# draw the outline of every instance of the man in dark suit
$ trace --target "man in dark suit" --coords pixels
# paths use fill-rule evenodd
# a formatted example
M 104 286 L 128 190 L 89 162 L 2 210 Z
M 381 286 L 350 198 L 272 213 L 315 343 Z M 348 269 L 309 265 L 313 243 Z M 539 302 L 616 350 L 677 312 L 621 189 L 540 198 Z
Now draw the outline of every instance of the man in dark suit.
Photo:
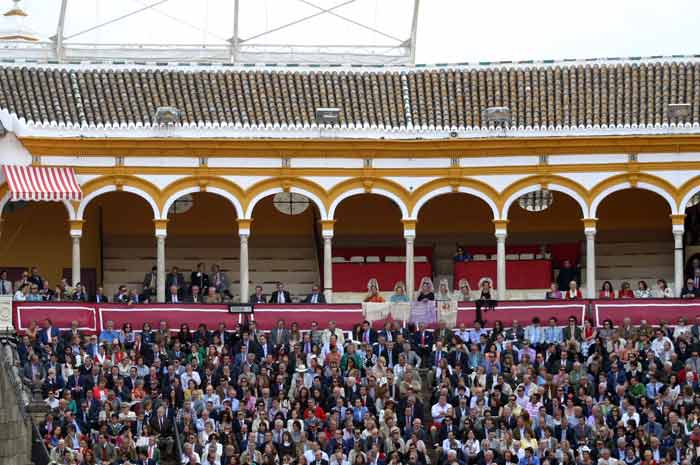
M 143 295 L 147 298 L 157 294 L 157 267 L 153 266 L 150 272 L 146 273 L 144 277 L 143 284 Z
M 278 282 L 276 291 L 272 293 L 269 303 L 274 304 L 287 304 L 292 303 L 291 297 L 289 292 L 284 289 L 284 283 Z
M 168 287 L 168 291 L 166 297 L 166 303 L 173 303 L 175 304 L 183 302 L 180 289 L 175 285 L 171 285 L 173 286 Z
M 113 297 L 113 299 L 112 299 L 114 303 L 123 303 L 125 304 L 129 302 L 129 293 L 128 289 L 126 285 L 120 285 L 117 292 Z
M 158 409 L 156 415 L 153 416 L 150 421 L 151 427 L 158 437 L 158 443 L 159 449 L 166 450 L 169 454 L 172 450 L 173 444 L 173 425 L 172 420 L 166 413 L 166 408 L 162 404 Z
M 197 263 L 196 270 L 192 271 L 191 276 L 190 283 L 191 287 L 198 286 L 200 292 L 206 292 L 206 290 L 209 286 L 209 277 L 205 271 L 204 263 Z M 192 294 L 193 292 L 192 288 L 191 290 Z
M 374 344 L 377 340 L 377 335 L 376 331 L 372 328 L 370 323 L 366 320 L 362 322 L 362 326 L 358 334 L 359 339 L 363 343 Z
M 168 289 L 174 286 L 178 289 L 178 292 L 181 292 L 185 287 L 185 283 L 184 276 L 179 271 L 178 266 L 173 266 L 171 272 L 167 274 L 166 279 L 166 288 Z
M 191 294 L 185 298 L 185 302 L 187 303 L 191 303 L 198 304 L 202 302 L 202 299 L 200 293 L 200 289 L 198 285 L 194 284 L 191 288 Z
M 109 301 L 108 297 L 105 295 L 102 287 L 98 287 L 96 291 L 96 293 L 93 299 L 93 302 L 98 303 L 108 303 Z
M 249 303 L 254 304 L 263 304 L 267 302 L 267 298 L 263 293 L 263 287 L 259 285 L 255 285 L 255 293 L 249 297 Z
M 60 335 L 59 329 L 52 326 L 51 320 L 47 318 L 44 323 L 44 328 L 40 331 L 39 336 L 40 344 L 45 345 L 49 343 L 58 343 L 57 339 Z
M 427 330 L 424 323 L 420 323 L 417 331 L 413 335 L 413 345 L 416 351 L 419 356 L 424 359 L 430 352 L 433 342 L 433 334 Z
M 313 285 L 311 293 L 307 295 L 303 302 L 309 304 L 325 304 L 326 302 L 324 294 L 320 291 L 320 287 L 317 285 Z

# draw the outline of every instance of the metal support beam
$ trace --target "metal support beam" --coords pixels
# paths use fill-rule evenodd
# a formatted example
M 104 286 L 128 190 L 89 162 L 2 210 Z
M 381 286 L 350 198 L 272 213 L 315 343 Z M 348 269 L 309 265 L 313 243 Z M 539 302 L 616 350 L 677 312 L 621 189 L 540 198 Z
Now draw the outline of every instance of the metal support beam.
M 55 38 L 55 52 L 56 58 L 59 62 L 63 61 L 63 43 L 64 37 L 63 37 L 65 26 L 65 20 L 67 9 L 68 0 L 62 0 L 58 24 L 56 33 Z
M 418 25 L 419 9 L 420 0 L 414 0 L 414 9 L 412 23 L 410 39 L 410 63 L 415 64 L 416 45 L 417 29 Z

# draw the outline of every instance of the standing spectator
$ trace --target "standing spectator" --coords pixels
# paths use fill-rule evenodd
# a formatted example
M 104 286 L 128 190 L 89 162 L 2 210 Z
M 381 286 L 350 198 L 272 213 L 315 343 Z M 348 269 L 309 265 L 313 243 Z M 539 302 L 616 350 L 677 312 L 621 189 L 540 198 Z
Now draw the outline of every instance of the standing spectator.
M 217 264 L 212 264 L 211 270 L 210 285 L 214 287 L 217 293 L 223 295 L 230 297 L 230 281 L 228 275 L 219 268 L 221 267 Z
M 144 298 L 150 299 L 151 297 L 156 295 L 157 291 L 157 267 L 153 266 L 150 272 L 147 272 L 144 277 L 143 284 L 143 294 Z
M 573 267 L 571 261 L 568 259 L 564 259 L 557 278 L 557 282 L 559 289 L 569 289 L 571 281 L 577 282 L 577 269 Z
M 0 273 L 0 295 L 12 295 L 13 291 L 13 287 L 11 282 L 7 279 L 8 275 L 6 270 L 2 270 Z
M 272 293 L 269 303 L 274 304 L 281 304 L 292 303 L 291 297 L 289 291 L 285 290 L 283 282 L 277 282 L 277 290 Z
M 199 262 L 196 266 L 196 269 L 191 273 L 190 280 L 190 294 L 194 293 L 193 287 L 196 285 L 198 288 L 199 293 L 205 292 L 209 285 L 209 277 L 206 272 L 204 263 Z
M 170 273 L 167 274 L 165 283 L 166 289 L 170 289 L 173 287 L 177 288 L 178 294 L 185 289 L 185 282 L 184 277 L 179 270 L 177 266 L 173 266 Z

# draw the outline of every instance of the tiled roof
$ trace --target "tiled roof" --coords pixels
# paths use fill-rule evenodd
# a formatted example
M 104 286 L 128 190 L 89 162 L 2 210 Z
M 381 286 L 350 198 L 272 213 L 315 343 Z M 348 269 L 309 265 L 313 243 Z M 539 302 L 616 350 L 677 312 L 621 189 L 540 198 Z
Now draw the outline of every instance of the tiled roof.
M 651 62 L 561 64 L 515 66 L 422 68 L 407 70 L 352 70 L 232 69 L 218 68 L 193 70 L 174 67 L 118 67 L 98 69 L 87 66 L 0 65 L 0 108 L 36 124 L 53 124 L 63 127 L 113 127 L 150 126 L 157 106 L 172 106 L 184 111 L 184 123 L 191 127 L 312 128 L 316 107 L 340 107 L 340 127 L 394 129 L 438 129 L 453 130 L 485 127 L 482 111 L 491 106 L 511 107 L 513 127 L 547 129 L 613 127 L 652 127 L 672 123 L 667 111 L 667 103 L 691 103 L 691 116 L 684 123 L 700 124 L 700 60 L 689 59 Z

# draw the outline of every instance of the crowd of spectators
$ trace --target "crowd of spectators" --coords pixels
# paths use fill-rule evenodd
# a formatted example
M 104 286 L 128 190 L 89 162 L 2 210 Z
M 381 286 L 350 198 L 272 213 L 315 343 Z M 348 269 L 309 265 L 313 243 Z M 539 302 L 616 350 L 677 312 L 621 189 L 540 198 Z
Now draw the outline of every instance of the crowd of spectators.
M 82 333 L 75 322 L 71 330 L 60 332 L 47 319 L 40 326 L 31 325 L 18 346 L 25 382 L 40 385 L 50 411 L 39 427 L 55 464 L 115 464 L 154 465 L 168 460 L 183 465 L 275 464 L 360 465 L 412 464 L 431 465 L 622 465 L 700 464 L 700 316 L 692 326 L 683 318 L 674 326 L 632 325 L 628 318 L 619 328 L 606 320 L 600 328 L 572 316 L 565 322 L 535 318 L 528 324 L 494 322 L 491 330 L 481 326 L 450 328 L 441 321 L 435 330 L 389 322 L 378 331 L 365 321 L 346 332 L 332 324 L 301 333 L 295 323 L 278 322 L 275 328 L 257 328 L 254 321 L 234 328 L 181 327 L 175 332 L 163 321 L 137 329 L 127 324 L 117 330 L 110 321 L 99 335 Z

